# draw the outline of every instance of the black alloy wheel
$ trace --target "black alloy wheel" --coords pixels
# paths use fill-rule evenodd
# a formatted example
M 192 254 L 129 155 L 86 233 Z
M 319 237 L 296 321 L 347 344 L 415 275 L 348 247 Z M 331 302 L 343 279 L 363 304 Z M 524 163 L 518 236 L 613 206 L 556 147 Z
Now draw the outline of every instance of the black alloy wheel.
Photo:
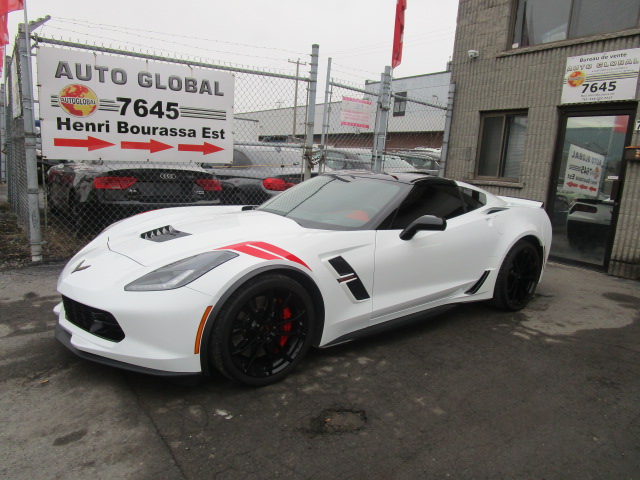
M 538 250 L 532 243 L 523 240 L 517 243 L 509 252 L 500 268 L 495 286 L 492 303 L 499 308 L 510 311 L 517 311 L 525 307 L 533 296 L 541 274 L 541 260 Z
M 257 386 L 267 385 L 281 380 L 291 372 L 306 353 L 311 343 L 314 320 L 314 311 L 311 298 L 302 285 L 287 276 L 279 274 L 265 274 L 254 279 L 241 286 L 227 301 L 216 318 L 212 335 L 212 358 L 214 366 L 222 373 L 232 380 L 246 385 Z

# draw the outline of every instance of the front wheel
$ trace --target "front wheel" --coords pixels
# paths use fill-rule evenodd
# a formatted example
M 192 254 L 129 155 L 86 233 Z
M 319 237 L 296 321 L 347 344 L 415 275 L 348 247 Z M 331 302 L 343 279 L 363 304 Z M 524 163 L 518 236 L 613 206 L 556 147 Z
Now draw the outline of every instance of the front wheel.
M 255 386 L 267 385 L 281 380 L 291 372 L 307 352 L 311 343 L 314 320 L 314 312 L 312 300 L 306 290 L 296 281 L 284 275 L 278 274 L 266 274 L 251 280 L 239 288 L 224 305 L 216 319 L 212 334 L 212 346 L 211 353 L 213 364 L 219 371 L 232 380 L 246 385 Z
M 505 258 L 499 270 L 495 286 L 492 304 L 501 309 L 511 311 L 517 311 L 525 307 L 533 296 L 541 274 L 541 260 L 538 250 L 532 243 L 523 240 L 514 245 Z

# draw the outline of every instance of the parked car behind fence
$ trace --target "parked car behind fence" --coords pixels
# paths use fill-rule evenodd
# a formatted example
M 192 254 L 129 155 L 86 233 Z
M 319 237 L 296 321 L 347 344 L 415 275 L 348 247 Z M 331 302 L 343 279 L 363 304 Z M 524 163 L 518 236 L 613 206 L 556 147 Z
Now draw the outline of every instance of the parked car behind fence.
M 234 145 L 233 160 L 231 164 L 209 163 L 203 163 L 202 168 L 216 175 L 220 180 L 225 182 L 225 188 L 223 192 L 223 201 L 228 204 L 246 204 L 257 205 L 302 181 L 304 177 L 304 163 L 302 146 L 285 146 L 266 143 L 262 145 Z M 317 169 L 312 174 L 317 174 Z
M 156 164 L 117 162 L 87 161 L 85 162 L 67 162 L 52 166 L 46 173 L 46 197 L 49 210 L 65 216 L 77 231 L 96 231 L 117 220 L 139 213 L 160 208 L 179 206 L 214 205 L 221 203 L 222 184 L 215 175 L 194 164 L 170 163 Z

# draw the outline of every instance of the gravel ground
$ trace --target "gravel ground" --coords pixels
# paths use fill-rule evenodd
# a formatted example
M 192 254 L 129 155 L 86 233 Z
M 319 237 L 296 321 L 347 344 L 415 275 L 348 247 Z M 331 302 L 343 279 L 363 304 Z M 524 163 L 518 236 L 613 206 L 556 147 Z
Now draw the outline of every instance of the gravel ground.
M 16 217 L 11 211 L 8 203 L 4 202 L 0 204 L 0 271 L 28 265 L 31 261 L 30 250 L 26 234 L 19 228 Z

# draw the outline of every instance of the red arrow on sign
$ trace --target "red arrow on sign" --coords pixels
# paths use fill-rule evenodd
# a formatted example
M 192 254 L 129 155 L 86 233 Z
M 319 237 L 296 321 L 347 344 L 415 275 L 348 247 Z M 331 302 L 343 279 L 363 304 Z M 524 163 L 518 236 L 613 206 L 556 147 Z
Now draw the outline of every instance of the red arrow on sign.
M 171 146 L 151 139 L 149 142 L 129 142 L 121 141 L 121 149 L 128 149 L 149 150 L 150 153 L 154 153 L 168 149 L 174 148 Z
M 577 184 L 573 182 L 569 182 L 568 181 L 567 186 L 572 187 L 578 187 L 578 184 Z
M 91 151 L 115 145 L 114 144 L 94 137 L 89 136 L 85 140 L 81 139 L 54 138 L 54 146 L 65 147 L 75 147 L 86 148 Z
M 584 184 L 580 184 L 579 188 L 585 190 L 583 189 L 587 189 L 589 188 L 585 185 Z
M 591 186 L 590 188 L 589 186 L 589 191 L 593 192 L 597 191 L 597 188 Z
M 202 152 L 203 155 L 205 155 L 213 153 L 224 150 L 223 148 L 204 142 L 203 145 L 183 144 L 178 144 L 178 151 Z

